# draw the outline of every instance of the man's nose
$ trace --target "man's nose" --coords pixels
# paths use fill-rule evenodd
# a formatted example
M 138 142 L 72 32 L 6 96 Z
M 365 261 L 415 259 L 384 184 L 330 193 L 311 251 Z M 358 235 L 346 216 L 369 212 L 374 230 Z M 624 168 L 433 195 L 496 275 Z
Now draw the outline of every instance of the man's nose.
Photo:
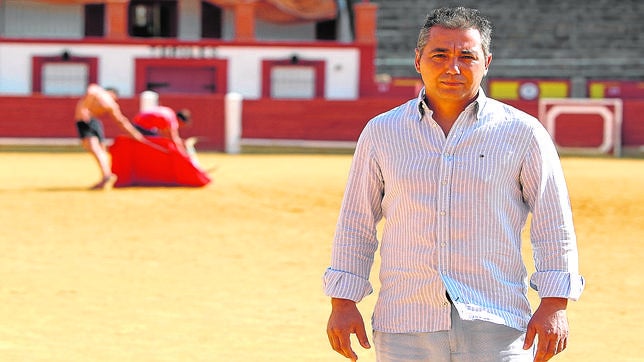
M 452 74 L 460 74 L 460 69 L 459 65 L 458 60 L 457 58 L 453 58 L 449 60 L 447 69 L 447 73 Z

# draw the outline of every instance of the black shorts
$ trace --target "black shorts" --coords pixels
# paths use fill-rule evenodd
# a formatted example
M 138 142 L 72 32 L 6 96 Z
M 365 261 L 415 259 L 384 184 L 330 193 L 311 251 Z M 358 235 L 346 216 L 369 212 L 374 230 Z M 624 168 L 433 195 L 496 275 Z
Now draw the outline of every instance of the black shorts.
M 99 141 L 103 142 L 105 138 L 103 126 L 100 120 L 92 118 L 89 122 L 87 122 L 80 120 L 76 122 L 76 124 L 79 136 L 82 139 L 92 137 L 98 137 Z
M 147 136 L 158 136 L 158 131 L 155 129 L 149 129 L 142 127 L 141 126 L 137 124 L 133 124 L 133 125 L 142 135 Z

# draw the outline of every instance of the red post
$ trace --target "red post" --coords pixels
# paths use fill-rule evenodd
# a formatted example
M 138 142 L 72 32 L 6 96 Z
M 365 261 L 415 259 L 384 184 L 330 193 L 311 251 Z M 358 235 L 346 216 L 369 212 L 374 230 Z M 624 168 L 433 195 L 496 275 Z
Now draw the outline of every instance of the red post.
M 106 32 L 106 38 L 111 39 L 123 39 L 128 37 L 128 5 L 129 1 L 125 0 L 107 0 L 105 4 Z
M 360 47 L 360 69 L 359 96 L 367 96 L 376 94 L 375 74 L 376 72 L 375 62 L 377 43 L 377 38 L 376 34 L 377 26 L 377 15 L 378 5 L 364 0 L 363 2 L 354 4 L 355 24 L 355 41 Z
M 377 15 L 378 5 L 364 0 L 362 3 L 357 3 L 354 5 L 355 21 L 355 30 L 356 42 L 360 43 L 375 44 L 377 39 L 376 36 Z
M 249 1 L 242 1 L 236 4 L 234 8 L 235 26 L 235 39 L 238 41 L 255 41 L 255 0 Z

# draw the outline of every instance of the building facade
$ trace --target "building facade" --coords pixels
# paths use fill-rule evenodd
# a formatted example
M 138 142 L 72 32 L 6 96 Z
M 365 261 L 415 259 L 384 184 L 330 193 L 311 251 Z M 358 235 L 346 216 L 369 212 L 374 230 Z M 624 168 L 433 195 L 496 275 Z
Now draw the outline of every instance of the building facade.
M 373 72 L 373 66 L 361 66 L 361 60 L 372 63 L 374 42 L 355 42 L 351 24 L 353 10 L 332 0 L 317 1 L 171 0 L 112 0 L 101 2 L 78 0 L 0 0 L 0 94 L 25 95 L 34 94 L 53 95 L 79 95 L 89 82 L 117 88 L 124 96 L 131 96 L 147 89 L 163 93 L 206 94 L 223 94 L 236 91 L 250 100 L 263 97 L 286 98 L 355 99 L 369 91 L 368 85 L 360 84 L 360 69 Z M 375 21 L 375 11 L 370 17 Z

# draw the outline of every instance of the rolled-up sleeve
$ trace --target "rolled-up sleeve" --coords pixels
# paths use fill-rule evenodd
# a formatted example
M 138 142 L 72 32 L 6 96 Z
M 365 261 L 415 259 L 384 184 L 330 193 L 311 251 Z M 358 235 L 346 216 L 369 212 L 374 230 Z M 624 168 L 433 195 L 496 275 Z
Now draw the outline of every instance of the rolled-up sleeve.
M 355 150 L 333 242 L 331 261 L 331 265 L 324 274 L 323 283 L 325 294 L 331 297 L 349 299 L 357 302 L 373 292 L 369 277 L 378 243 L 376 227 L 382 216 L 381 206 L 383 191 L 383 185 L 381 173 L 369 140 L 369 126 L 367 126 L 361 135 Z
M 361 301 L 365 297 L 372 293 L 373 289 L 368 279 L 329 267 L 326 271 L 323 278 L 325 295 L 336 298 L 348 299 L 357 302 Z
M 541 298 L 548 297 L 554 297 L 565 298 L 573 300 L 578 300 L 580 297 L 584 288 L 584 280 L 581 275 L 574 273 L 554 271 L 535 272 L 531 277 L 530 284 L 533 289 L 537 290 Z
M 530 207 L 532 214 L 532 219 L 530 227 L 530 234 L 536 271 L 530 278 L 530 286 L 538 292 L 540 297 L 557 297 L 577 300 L 583 291 L 585 282 L 578 269 L 578 256 L 576 236 L 574 229 L 572 211 L 568 192 L 560 160 L 555 147 L 548 133 L 543 129 L 536 129 L 533 140 L 534 144 L 526 158 L 522 175 L 522 181 L 524 197 Z

